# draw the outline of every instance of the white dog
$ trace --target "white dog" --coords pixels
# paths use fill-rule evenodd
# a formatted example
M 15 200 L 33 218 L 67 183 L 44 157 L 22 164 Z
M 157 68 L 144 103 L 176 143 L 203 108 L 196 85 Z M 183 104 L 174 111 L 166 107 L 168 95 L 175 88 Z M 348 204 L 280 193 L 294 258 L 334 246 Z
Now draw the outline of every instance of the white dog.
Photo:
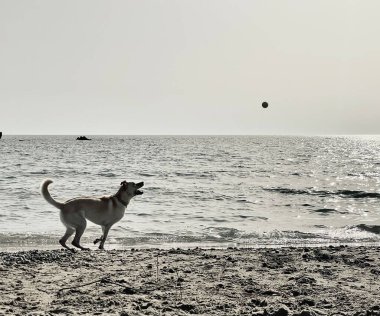
M 68 239 L 75 231 L 75 236 L 72 242 L 72 245 L 83 250 L 87 250 L 90 248 L 85 248 L 80 245 L 80 239 L 84 232 L 87 224 L 86 219 L 102 227 L 103 235 L 94 241 L 95 244 L 100 241 L 99 249 L 104 249 L 104 245 L 110 228 L 124 216 L 125 210 L 133 196 L 144 194 L 139 190 L 144 184 L 143 182 L 137 183 L 123 181 L 119 189 L 116 194 L 110 196 L 100 197 L 80 197 L 69 200 L 63 203 L 57 201 L 52 198 L 48 190 L 48 186 L 54 181 L 45 179 L 41 185 L 41 192 L 43 197 L 51 204 L 60 210 L 60 219 L 66 228 L 66 232 L 59 242 L 65 249 L 74 250 L 65 244 Z

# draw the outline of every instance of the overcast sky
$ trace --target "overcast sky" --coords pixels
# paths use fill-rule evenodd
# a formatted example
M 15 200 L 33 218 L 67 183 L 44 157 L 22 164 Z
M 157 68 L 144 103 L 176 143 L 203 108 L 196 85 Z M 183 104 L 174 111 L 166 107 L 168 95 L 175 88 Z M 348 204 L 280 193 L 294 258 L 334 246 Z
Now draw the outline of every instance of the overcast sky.
M 94 0 L 68 1 L 0 0 L 0 130 L 7 134 L 290 134 L 380 134 L 380 0 L 230 0 L 168 0 L 98 1 Z M 263 100 L 269 103 L 268 110 L 261 107 Z

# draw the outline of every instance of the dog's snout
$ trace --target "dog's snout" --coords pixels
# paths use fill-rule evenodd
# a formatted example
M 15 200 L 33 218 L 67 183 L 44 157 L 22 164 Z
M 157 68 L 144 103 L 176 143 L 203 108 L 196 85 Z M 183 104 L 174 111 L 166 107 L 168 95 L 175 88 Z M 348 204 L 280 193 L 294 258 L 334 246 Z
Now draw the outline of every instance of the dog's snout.
M 144 182 L 139 182 L 141 183 L 137 183 L 137 186 L 140 188 L 144 186 Z

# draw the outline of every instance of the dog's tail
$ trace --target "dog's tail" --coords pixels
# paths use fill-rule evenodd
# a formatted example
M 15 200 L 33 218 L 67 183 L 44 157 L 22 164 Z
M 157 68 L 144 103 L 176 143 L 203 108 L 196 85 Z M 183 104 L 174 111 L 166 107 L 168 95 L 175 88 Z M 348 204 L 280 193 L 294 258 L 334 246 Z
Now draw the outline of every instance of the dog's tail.
M 63 205 L 62 203 L 58 202 L 52 198 L 48 190 L 48 187 L 53 181 L 49 179 L 45 180 L 44 180 L 41 185 L 41 193 L 43 197 L 44 197 L 46 201 L 54 206 L 59 209 L 61 209 Z

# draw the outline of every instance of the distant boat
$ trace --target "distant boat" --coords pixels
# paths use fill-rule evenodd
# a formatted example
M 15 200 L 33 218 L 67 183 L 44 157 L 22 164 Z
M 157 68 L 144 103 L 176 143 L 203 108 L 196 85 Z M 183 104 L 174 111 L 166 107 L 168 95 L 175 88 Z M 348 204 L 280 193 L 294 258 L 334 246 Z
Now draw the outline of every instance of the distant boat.
M 75 139 L 77 140 L 92 140 L 90 139 L 85 136 L 80 136 Z
M 2 137 L 2 132 L 0 132 L 0 140 Z

